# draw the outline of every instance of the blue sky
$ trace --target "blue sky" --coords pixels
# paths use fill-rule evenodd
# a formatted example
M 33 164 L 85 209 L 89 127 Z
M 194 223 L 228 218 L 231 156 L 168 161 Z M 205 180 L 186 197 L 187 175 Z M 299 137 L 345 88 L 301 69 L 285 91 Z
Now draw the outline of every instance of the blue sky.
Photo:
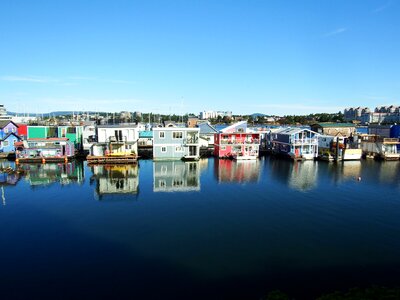
M 400 105 L 400 0 L 341 0 L 289 1 L 285 0 L 253 1 L 188 1 L 121 1 L 78 1 L 72 0 L 42 1 L 1 0 L 0 5 L 0 101 L 9 111 L 28 112 L 47 112 L 59 110 L 132 111 L 163 113 L 197 113 L 203 110 L 229 110 L 236 114 L 261 113 L 282 115 L 322 112 L 336 112 L 350 106 Z

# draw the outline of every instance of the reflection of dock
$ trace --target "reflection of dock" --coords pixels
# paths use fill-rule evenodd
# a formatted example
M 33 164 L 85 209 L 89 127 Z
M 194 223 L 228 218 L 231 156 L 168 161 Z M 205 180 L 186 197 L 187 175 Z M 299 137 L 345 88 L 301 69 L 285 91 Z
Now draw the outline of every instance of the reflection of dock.
M 240 183 L 249 182 L 258 182 L 259 178 L 260 168 L 259 164 L 259 160 L 242 160 L 236 161 L 225 159 L 214 159 L 215 173 L 219 182 L 236 182 Z
M 123 194 L 128 195 L 134 195 L 134 196 L 138 194 L 139 179 L 138 172 L 138 165 L 106 165 L 96 165 L 92 166 L 93 176 L 91 180 L 95 180 L 97 182 L 96 191 L 99 196 L 112 195 L 119 195 Z
M 188 162 L 178 161 L 153 161 L 153 169 L 154 180 L 153 191 L 156 192 L 177 192 L 200 191 L 200 163 L 197 161 Z
M 88 164 L 136 164 L 137 162 L 137 156 L 135 155 L 115 156 L 110 155 L 108 156 L 87 156 L 87 160 Z

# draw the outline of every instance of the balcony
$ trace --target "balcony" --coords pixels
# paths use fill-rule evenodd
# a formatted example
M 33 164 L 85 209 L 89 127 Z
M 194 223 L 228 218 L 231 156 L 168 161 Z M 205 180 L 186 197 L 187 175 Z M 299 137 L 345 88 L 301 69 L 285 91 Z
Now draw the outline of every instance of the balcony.
M 220 140 L 220 144 L 221 144 L 228 145 L 226 144 L 235 145 L 258 145 L 260 144 L 260 140 L 258 139 L 253 139 L 252 141 L 244 140 Z
M 187 138 L 183 140 L 183 142 L 185 145 L 190 144 L 197 144 L 199 139 L 197 138 L 199 137 L 190 137 L 192 138 Z
M 317 145 L 318 143 L 318 138 L 305 138 L 303 139 L 291 139 L 290 142 L 291 143 L 295 145 L 311 145 Z

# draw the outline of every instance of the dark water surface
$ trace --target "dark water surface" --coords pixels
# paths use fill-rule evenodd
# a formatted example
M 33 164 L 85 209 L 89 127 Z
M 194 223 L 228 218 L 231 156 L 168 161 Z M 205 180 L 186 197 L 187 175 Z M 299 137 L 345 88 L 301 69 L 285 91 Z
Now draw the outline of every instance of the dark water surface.
M 322 162 L 294 162 L 264 158 L 256 162 L 240 162 L 210 159 L 194 163 L 140 161 L 140 166 L 91 167 L 78 162 L 65 165 L 24 165 L 24 176 L 2 175 L 1 182 L 2 205 L 0 209 L 0 287 L 1 299 L 111 299 L 259 299 L 271 290 L 279 289 L 298 299 L 308 299 L 323 293 L 350 287 L 377 284 L 391 286 L 400 286 L 400 162 L 384 162 L 366 161 L 335 164 Z

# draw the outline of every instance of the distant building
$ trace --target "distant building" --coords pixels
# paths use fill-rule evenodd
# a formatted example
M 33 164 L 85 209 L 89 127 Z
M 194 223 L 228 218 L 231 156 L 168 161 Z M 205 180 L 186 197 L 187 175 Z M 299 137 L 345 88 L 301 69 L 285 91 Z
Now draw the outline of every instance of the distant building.
M 201 111 L 199 115 L 200 119 L 205 120 L 211 119 L 215 119 L 219 117 L 224 118 L 222 117 L 227 117 L 231 118 L 232 116 L 232 111 Z
M 7 115 L 7 111 L 3 104 L 0 104 L 0 120 L 11 120 L 11 116 Z
M 190 116 L 188 118 L 187 127 L 191 128 L 195 128 L 197 126 L 199 119 L 198 117 Z
M 330 123 L 326 122 L 328 123 L 318 123 L 311 125 L 311 130 L 323 135 L 336 136 L 349 137 L 354 135 L 356 130 L 356 128 L 354 124 L 350 123 Z
M 374 111 L 370 111 L 370 109 L 366 107 L 345 108 L 344 112 L 344 117 L 345 121 L 358 121 L 363 124 L 378 123 L 396 123 L 400 122 L 400 106 L 391 105 L 389 106 L 379 106 L 374 109 Z

